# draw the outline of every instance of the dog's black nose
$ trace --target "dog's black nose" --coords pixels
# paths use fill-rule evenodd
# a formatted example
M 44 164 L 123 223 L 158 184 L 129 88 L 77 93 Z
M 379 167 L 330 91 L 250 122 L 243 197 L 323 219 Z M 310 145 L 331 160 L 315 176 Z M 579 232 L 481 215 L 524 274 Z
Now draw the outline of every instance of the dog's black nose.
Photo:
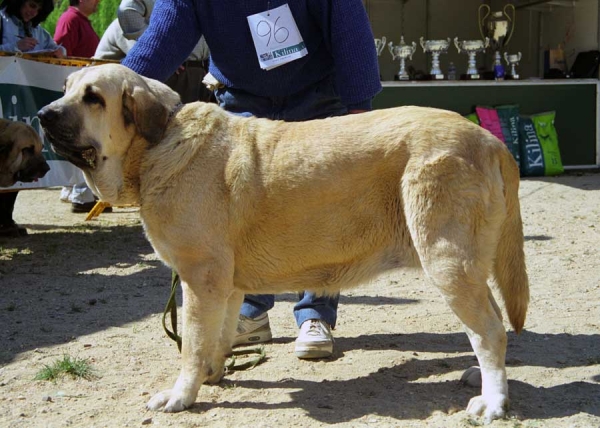
M 55 120 L 57 118 L 57 114 L 56 111 L 48 106 L 44 107 L 38 111 L 37 115 L 41 122 L 42 126 L 44 126 Z

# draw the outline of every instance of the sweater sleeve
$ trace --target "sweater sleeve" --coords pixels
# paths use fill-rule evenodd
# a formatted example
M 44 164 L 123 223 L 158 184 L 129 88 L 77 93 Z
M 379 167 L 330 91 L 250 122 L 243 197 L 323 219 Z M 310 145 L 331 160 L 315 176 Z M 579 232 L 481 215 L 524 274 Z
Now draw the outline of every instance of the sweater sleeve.
M 193 0 L 158 0 L 155 5 L 151 16 L 150 25 L 127 55 L 122 64 L 140 74 L 157 80 L 164 81 L 174 73 L 190 54 L 201 37 L 202 33 Z
M 322 29 L 334 61 L 336 73 L 336 88 L 344 104 L 350 109 L 371 109 L 371 101 L 374 96 L 381 91 L 380 77 L 377 56 L 374 43 L 374 38 L 366 11 L 361 0 L 321 0 L 321 7 L 319 12 Z

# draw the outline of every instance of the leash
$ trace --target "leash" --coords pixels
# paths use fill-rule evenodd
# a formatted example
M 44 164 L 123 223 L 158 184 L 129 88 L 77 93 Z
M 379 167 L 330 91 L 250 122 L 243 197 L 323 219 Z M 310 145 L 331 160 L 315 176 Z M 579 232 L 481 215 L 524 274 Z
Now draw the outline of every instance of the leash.
M 181 353 L 182 340 L 181 336 L 177 332 L 177 309 L 176 298 L 175 294 L 180 281 L 179 275 L 174 271 L 172 271 L 172 278 L 170 295 L 167 304 L 163 313 L 162 322 L 163 327 L 168 337 L 175 341 L 177 345 L 179 352 Z M 166 319 L 167 313 L 170 313 L 170 316 L 172 331 L 169 330 L 166 325 Z
M 162 322 L 163 328 L 169 338 L 176 342 L 179 351 L 181 354 L 182 344 L 182 338 L 177 331 L 177 313 L 176 292 L 177 288 L 180 284 L 180 278 L 176 271 L 172 271 L 171 291 L 165 308 L 163 313 Z M 266 354 L 263 346 L 258 348 L 254 348 L 238 350 L 233 351 L 228 357 L 230 361 L 225 363 L 225 373 L 236 371 L 248 370 L 253 368 L 266 360 Z M 257 354 L 258 356 L 240 364 L 236 364 L 238 358 L 247 355 L 252 355 Z M 170 314 L 171 330 L 167 327 L 166 322 L 167 314 Z

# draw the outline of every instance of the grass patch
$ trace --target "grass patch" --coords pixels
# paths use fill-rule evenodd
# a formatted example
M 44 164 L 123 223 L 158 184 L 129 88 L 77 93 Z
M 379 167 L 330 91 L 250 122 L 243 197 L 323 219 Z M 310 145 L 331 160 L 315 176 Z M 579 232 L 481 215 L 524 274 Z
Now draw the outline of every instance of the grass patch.
M 32 250 L 28 248 L 22 249 L 11 247 L 4 247 L 0 246 L 0 260 L 7 261 L 12 261 L 15 256 L 20 255 L 29 255 L 33 254 Z
M 74 378 L 82 378 L 87 380 L 91 380 L 98 377 L 95 373 L 88 359 L 81 359 L 76 357 L 72 357 L 68 355 L 64 355 L 61 359 L 56 361 L 50 365 L 44 365 L 44 368 L 39 371 L 34 378 L 34 380 L 44 380 L 53 381 L 68 375 Z

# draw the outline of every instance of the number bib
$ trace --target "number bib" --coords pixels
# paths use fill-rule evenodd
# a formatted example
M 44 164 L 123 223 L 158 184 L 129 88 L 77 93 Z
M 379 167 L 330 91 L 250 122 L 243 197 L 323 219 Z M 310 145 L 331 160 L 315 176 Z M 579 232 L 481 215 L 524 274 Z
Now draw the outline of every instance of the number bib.
M 260 67 L 265 70 L 269 70 L 300 58 L 308 54 L 305 44 L 295 22 L 288 5 L 286 4 L 277 8 L 253 15 L 247 17 L 248 22 L 255 47 Z

